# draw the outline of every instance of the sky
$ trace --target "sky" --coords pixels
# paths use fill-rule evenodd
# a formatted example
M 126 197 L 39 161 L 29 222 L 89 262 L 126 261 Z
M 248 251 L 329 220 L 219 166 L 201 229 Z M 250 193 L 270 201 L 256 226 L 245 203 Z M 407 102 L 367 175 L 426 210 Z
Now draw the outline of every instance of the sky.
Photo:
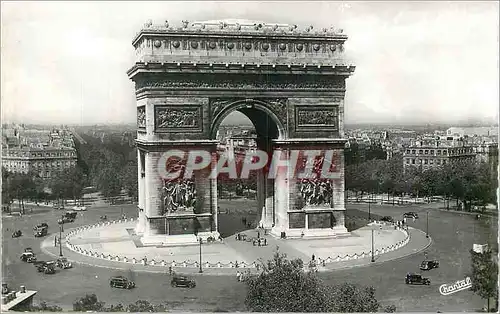
M 134 64 L 134 50 L 131 43 L 136 32 L 150 19 L 156 24 L 163 24 L 166 19 L 172 25 L 180 25 L 181 19 L 190 21 L 234 18 L 256 20 L 271 23 L 297 24 L 301 29 L 313 24 L 315 29 L 333 26 L 344 29 L 349 38 L 345 46 L 345 56 L 356 65 L 355 74 L 348 79 L 345 106 L 345 123 L 450 123 L 476 121 L 498 122 L 499 100 L 499 67 L 498 2 L 447 2 L 443 1 L 431 2 L 318 2 L 281 1 L 271 2 L 196 2 L 192 1 L 176 2 L 103 2 L 49 2 L 1 1 L 1 109 L 3 122 L 84 124 L 105 123 L 134 123 L 136 118 L 134 83 L 127 78 L 126 71 Z

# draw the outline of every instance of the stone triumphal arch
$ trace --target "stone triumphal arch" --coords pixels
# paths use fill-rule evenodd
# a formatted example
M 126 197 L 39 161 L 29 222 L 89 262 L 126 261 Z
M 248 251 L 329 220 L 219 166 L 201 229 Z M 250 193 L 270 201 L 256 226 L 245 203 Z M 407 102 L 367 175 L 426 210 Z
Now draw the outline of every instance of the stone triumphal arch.
M 301 30 L 295 25 L 272 24 L 237 20 L 190 22 L 185 21 L 178 27 L 148 23 L 133 39 L 137 61 L 127 73 L 135 83 L 137 106 L 137 130 L 139 197 L 139 218 L 136 230 L 145 245 L 163 245 L 196 243 L 198 238 L 218 237 L 217 210 L 217 180 L 209 176 L 208 170 L 196 171 L 192 179 L 167 181 L 159 173 L 159 162 L 167 151 L 178 150 L 185 152 L 203 149 L 216 156 L 218 142 L 215 137 L 219 125 L 226 116 L 236 110 L 242 112 L 253 122 L 258 135 L 258 147 L 268 152 L 279 151 L 285 156 L 292 150 L 334 150 L 334 168 L 338 176 L 326 181 L 298 180 L 282 175 L 270 180 L 261 170 L 258 176 L 258 204 L 262 211 L 260 225 L 276 236 L 299 237 L 326 237 L 347 232 L 344 223 L 344 132 L 343 128 L 345 81 L 354 72 L 355 66 L 345 64 L 343 57 L 344 44 L 347 39 L 342 30 L 330 29 L 315 30 L 311 27 Z M 314 202 L 303 192 L 320 183 L 329 196 Z

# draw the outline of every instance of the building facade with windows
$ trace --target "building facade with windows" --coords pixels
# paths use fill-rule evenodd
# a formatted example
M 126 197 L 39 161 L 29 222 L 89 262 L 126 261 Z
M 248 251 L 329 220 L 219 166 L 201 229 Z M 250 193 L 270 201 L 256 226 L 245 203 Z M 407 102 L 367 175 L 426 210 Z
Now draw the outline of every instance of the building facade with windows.
M 66 147 L 50 147 L 44 148 L 28 147 L 16 148 L 2 149 L 2 165 L 7 171 L 15 173 L 26 173 L 30 172 L 39 174 L 41 178 L 47 179 L 52 177 L 56 173 L 68 168 L 76 166 L 77 160 L 76 150 L 74 148 Z
M 405 150 L 403 156 L 403 165 L 405 169 L 409 167 L 422 167 L 423 170 L 439 167 L 451 162 L 468 161 L 473 161 L 476 157 L 473 147 L 464 145 L 452 146 L 448 144 L 442 144 L 437 141 L 432 145 L 420 143 L 420 145 L 412 145 Z

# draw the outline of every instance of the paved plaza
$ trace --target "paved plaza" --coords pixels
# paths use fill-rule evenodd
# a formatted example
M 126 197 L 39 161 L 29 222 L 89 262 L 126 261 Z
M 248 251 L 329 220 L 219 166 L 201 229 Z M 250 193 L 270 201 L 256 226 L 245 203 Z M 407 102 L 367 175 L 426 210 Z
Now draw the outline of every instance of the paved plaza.
M 235 235 L 225 238 L 222 242 L 202 244 L 202 266 L 217 268 L 208 273 L 231 274 L 235 272 L 234 265 L 238 264 L 240 268 L 253 268 L 258 264 L 270 259 L 277 250 L 291 258 L 300 258 L 307 264 L 313 257 L 321 263 L 320 270 L 334 269 L 348 265 L 361 266 L 371 259 L 372 229 L 374 238 L 373 242 L 377 258 L 388 260 L 408 255 L 422 250 L 429 245 L 431 239 L 426 239 L 422 232 L 415 229 L 404 232 L 391 225 L 381 224 L 373 224 L 356 230 L 347 235 L 332 238 L 299 240 L 295 239 L 278 239 L 266 234 L 261 230 L 247 230 L 241 233 L 240 241 Z M 135 259 L 133 264 L 135 270 L 156 271 L 165 271 L 165 267 L 172 266 L 181 272 L 190 271 L 186 268 L 196 268 L 200 257 L 199 245 L 166 247 L 144 247 L 133 231 L 136 221 L 126 221 L 72 232 L 64 241 L 69 241 L 71 245 L 64 244 L 65 255 L 75 262 L 80 262 L 90 265 L 119 268 Z M 57 256 L 59 249 L 50 237 L 43 240 L 42 249 Z M 260 246 L 252 241 L 259 238 L 265 239 L 267 245 Z M 233 268 L 233 271 L 223 270 L 219 268 Z M 92 257 L 82 252 L 92 252 Z M 148 265 L 142 266 L 143 261 L 147 261 Z M 383 255 L 391 253 L 389 258 Z M 113 257 L 109 261 L 108 256 Z

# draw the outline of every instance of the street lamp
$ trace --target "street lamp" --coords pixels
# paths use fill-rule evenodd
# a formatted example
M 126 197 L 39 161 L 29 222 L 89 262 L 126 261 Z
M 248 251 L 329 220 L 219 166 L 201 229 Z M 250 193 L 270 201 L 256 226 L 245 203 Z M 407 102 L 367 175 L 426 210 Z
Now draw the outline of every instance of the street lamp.
M 62 257 L 63 257 L 62 248 L 62 240 L 63 222 L 62 218 L 59 222 L 60 227 L 59 234 L 59 250 L 60 248 L 59 256 Z
M 426 216 L 426 238 L 429 238 L 429 218 L 428 220 L 429 216 L 429 212 L 427 209 Z
M 202 239 L 200 236 L 199 241 L 199 273 L 203 273 L 202 266 Z
M 374 229 L 371 229 L 371 233 L 372 245 L 371 254 L 372 252 L 371 257 L 371 262 L 375 262 L 374 255 Z
M 368 213 L 369 215 L 369 221 L 371 221 L 371 195 L 370 193 L 368 203 L 369 207 L 368 205 L 369 213 Z

